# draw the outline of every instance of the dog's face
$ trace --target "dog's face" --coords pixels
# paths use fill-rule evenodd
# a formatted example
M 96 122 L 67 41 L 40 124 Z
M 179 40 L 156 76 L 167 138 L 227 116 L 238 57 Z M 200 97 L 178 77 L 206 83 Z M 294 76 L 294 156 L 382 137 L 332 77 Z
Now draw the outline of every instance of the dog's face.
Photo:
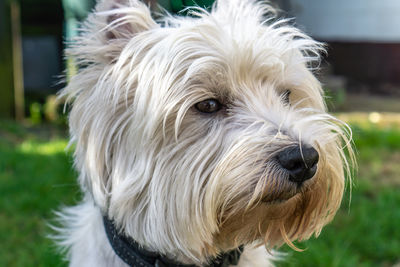
M 331 220 L 340 204 L 344 186 L 344 172 L 348 167 L 342 147 L 349 142 L 341 123 L 326 113 L 320 85 L 309 69 L 310 64 L 319 60 L 321 45 L 282 21 L 271 19 L 272 8 L 252 0 L 219 0 L 211 13 L 198 12 L 193 18 L 163 18 L 163 28 L 153 21 L 147 8 L 137 1 L 108 1 L 97 6 L 100 13 L 91 15 L 86 25 L 86 32 L 69 52 L 84 67 L 71 81 L 64 93 L 74 100 L 70 118 L 72 140 L 77 143 L 75 156 L 82 186 L 105 213 L 117 222 L 126 234 L 147 247 L 169 255 L 173 255 L 186 262 L 199 262 L 224 250 L 228 250 L 243 244 L 265 244 L 270 247 L 308 238 L 314 233 L 318 235 L 322 227 Z

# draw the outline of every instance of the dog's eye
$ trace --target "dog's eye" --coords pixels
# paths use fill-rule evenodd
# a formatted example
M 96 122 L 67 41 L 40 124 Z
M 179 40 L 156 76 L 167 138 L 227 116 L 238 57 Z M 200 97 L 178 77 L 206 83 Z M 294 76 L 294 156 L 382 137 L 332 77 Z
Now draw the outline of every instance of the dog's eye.
M 214 113 L 218 111 L 222 108 L 222 105 L 218 100 L 214 99 L 208 99 L 195 104 L 195 108 L 199 111 L 203 113 Z
M 282 96 L 281 96 L 284 103 L 286 104 L 290 104 L 290 97 L 289 99 L 291 92 L 290 90 L 285 90 L 282 94 Z

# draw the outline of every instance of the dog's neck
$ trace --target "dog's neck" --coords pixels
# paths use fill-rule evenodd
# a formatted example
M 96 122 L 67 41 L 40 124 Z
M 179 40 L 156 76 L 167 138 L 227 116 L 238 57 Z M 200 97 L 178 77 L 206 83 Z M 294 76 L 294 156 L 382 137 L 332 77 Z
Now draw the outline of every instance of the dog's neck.
M 119 233 L 114 224 L 111 220 L 104 216 L 103 217 L 103 221 L 106 234 L 111 246 L 116 254 L 127 264 L 130 266 L 157 267 L 196 267 L 196 265 L 188 265 L 175 262 L 160 254 L 146 250 L 133 240 Z M 233 265 L 237 265 L 241 254 L 243 250 L 242 246 L 237 249 L 221 254 L 210 262 L 206 267 L 227 267 Z

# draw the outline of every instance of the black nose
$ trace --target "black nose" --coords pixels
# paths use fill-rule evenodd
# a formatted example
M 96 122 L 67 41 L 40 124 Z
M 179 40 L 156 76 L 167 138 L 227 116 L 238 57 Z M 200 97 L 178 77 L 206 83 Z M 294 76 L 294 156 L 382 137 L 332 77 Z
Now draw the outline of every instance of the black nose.
M 319 159 L 319 154 L 314 148 L 306 146 L 293 146 L 285 149 L 278 154 L 277 158 L 281 166 L 286 169 L 289 173 L 289 180 L 296 183 L 300 185 L 305 181 L 313 177 L 316 172 L 317 168 L 317 164 Z

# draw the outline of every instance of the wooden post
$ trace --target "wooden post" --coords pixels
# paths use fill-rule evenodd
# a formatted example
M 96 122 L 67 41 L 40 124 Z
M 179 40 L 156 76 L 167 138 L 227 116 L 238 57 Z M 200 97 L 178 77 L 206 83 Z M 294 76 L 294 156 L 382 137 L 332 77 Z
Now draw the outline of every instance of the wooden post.
M 12 57 L 11 53 L 12 45 L 11 39 L 10 12 L 9 1 L 0 0 L 0 117 L 5 118 L 9 118 L 13 116 L 14 110 L 13 78 L 12 69 Z
M 13 58 L 13 65 L 14 87 L 15 111 L 15 116 L 16 120 L 24 120 L 24 89 L 23 76 L 22 41 L 21 34 L 20 11 L 20 6 L 18 1 L 14 0 L 10 2 L 11 12 L 11 16 L 12 36 Z

